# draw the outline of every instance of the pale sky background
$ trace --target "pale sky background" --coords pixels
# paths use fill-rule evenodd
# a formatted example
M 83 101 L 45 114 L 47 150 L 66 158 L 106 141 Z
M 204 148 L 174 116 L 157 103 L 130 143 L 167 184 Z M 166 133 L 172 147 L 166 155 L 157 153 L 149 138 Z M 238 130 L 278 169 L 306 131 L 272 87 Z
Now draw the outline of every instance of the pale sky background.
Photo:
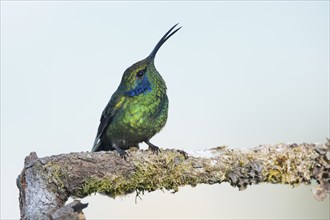
M 102 110 L 119 84 L 122 74 L 127 67 L 147 56 L 161 37 L 170 27 L 179 22 L 184 27 L 164 44 L 156 57 L 156 66 L 167 83 L 170 103 L 169 118 L 165 128 L 152 139 L 153 143 L 166 148 L 180 148 L 186 150 L 202 149 L 225 145 L 232 147 L 252 147 L 264 144 L 307 142 L 323 143 L 329 135 L 329 1 L 276 1 L 192 2 L 186 1 L 138 2 L 38 1 L 1 1 L 1 219 L 19 219 L 18 192 L 15 181 L 23 167 L 24 158 L 32 151 L 36 151 L 39 157 L 70 152 L 89 151 L 94 139 Z M 289 186 L 269 185 L 253 186 L 242 192 L 225 184 L 209 186 L 184 187 L 176 194 L 159 191 L 147 194 L 135 205 L 134 195 L 113 200 L 102 196 L 90 196 L 81 201 L 90 203 L 85 212 L 88 219 L 105 218 L 220 218 L 329 219 L 329 201 L 318 202 L 312 197 L 311 186 L 303 186 L 293 189 Z

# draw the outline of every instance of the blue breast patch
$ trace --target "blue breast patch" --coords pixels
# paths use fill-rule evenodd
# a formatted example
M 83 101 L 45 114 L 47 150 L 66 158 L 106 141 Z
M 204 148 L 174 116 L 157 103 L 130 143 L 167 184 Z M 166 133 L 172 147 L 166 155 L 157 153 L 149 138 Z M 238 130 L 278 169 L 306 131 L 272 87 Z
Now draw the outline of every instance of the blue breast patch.
M 130 90 L 126 92 L 126 95 L 133 97 L 134 96 L 140 95 L 140 94 L 148 92 L 152 90 L 151 85 L 147 77 L 148 76 L 144 76 L 142 80 L 137 84 L 135 88 Z

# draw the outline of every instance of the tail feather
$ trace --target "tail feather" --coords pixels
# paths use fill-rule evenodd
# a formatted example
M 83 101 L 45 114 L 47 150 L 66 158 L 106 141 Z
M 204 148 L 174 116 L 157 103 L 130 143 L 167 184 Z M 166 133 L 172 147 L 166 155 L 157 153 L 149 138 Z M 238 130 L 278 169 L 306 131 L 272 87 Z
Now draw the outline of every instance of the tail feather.
M 93 152 L 102 151 L 98 149 L 100 149 L 101 141 L 100 139 L 98 142 L 94 142 L 93 149 L 92 147 L 92 152 Z
M 92 152 L 104 151 L 115 150 L 115 149 L 112 145 L 111 143 L 106 143 L 101 140 L 97 141 L 99 142 L 94 143 L 94 145 L 92 149 Z

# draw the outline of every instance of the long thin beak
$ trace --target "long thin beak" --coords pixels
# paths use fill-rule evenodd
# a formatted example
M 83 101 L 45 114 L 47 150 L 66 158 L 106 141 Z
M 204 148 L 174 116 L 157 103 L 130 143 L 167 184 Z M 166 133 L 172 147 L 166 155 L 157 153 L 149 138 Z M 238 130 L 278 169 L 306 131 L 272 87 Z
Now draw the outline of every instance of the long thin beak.
M 155 47 L 151 53 L 148 57 L 148 59 L 153 60 L 155 57 L 160 47 L 173 35 L 180 29 L 182 28 L 182 26 L 178 28 L 173 31 L 172 31 L 178 24 L 174 25 L 160 40 Z

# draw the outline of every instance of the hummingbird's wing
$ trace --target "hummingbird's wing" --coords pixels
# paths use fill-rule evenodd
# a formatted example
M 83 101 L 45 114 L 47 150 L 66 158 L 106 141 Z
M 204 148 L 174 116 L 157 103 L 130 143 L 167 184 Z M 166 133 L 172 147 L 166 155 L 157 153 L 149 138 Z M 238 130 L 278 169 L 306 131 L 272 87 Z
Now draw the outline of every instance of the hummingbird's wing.
M 121 107 L 125 99 L 125 97 L 116 92 L 112 95 L 112 96 L 109 102 L 103 111 L 101 116 L 100 123 L 96 137 L 93 145 L 92 152 L 98 151 L 97 150 L 100 145 L 100 139 L 104 132 L 111 122 L 113 117 L 116 113 Z

